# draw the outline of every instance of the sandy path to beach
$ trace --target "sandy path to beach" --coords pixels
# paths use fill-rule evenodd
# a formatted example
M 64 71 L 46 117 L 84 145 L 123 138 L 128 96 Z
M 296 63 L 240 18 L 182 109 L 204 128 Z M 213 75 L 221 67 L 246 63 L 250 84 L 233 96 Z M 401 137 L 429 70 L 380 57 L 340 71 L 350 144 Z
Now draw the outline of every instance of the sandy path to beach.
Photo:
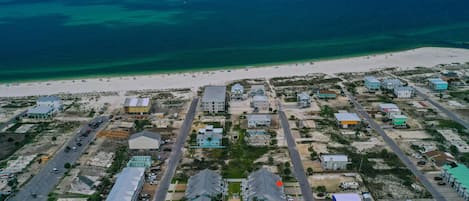
M 469 49 L 441 48 L 429 47 L 405 51 L 374 55 L 323 61 L 280 65 L 245 69 L 221 70 L 187 73 L 163 74 L 155 74 L 151 75 L 88 79 L 82 80 L 62 80 L 7 84 L 0 85 L 0 97 L 24 96 L 37 95 L 45 95 L 61 93 L 78 93 L 112 91 L 120 91 L 154 89 L 183 88 L 191 88 L 195 89 L 201 86 L 212 84 L 224 84 L 230 81 L 235 80 L 249 78 L 267 78 L 300 75 L 305 75 L 309 73 L 323 73 L 332 74 L 342 72 L 361 72 L 379 68 L 390 67 L 400 67 L 404 69 L 419 66 L 431 67 L 440 64 L 445 64 L 457 62 L 469 62 Z

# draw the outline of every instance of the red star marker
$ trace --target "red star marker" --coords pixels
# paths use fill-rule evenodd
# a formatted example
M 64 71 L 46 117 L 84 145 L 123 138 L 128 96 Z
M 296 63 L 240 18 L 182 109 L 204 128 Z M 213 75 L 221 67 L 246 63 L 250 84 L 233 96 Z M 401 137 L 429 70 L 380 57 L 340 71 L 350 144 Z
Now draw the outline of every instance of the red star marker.
M 278 187 L 282 187 L 283 186 L 283 182 L 279 180 L 279 181 L 276 182 L 276 184 Z

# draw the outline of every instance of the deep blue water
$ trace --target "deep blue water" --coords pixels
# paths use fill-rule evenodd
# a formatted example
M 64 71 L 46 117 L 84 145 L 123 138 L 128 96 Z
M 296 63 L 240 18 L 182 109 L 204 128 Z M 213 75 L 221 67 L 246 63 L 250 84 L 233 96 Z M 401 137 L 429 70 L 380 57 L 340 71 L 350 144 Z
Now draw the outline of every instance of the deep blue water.
M 308 0 L 134 0 L 79 0 L 48 1 L 44 0 L 26 0 L 16 1 L 0 0 L 0 82 L 73 77 L 161 72 L 193 69 L 248 65 L 345 56 L 406 49 L 424 46 L 440 46 L 469 48 L 469 0 L 359 0 L 330 0 L 326 1 Z

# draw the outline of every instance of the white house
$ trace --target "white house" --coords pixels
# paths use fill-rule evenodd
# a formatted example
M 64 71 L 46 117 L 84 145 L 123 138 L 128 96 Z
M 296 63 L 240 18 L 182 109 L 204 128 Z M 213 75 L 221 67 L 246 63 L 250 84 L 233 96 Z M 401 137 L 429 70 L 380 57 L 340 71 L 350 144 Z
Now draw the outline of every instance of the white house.
M 262 95 L 260 96 L 265 95 L 265 86 L 263 85 L 252 85 L 249 93 L 250 96 L 260 95 Z
M 62 110 L 63 104 L 62 100 L 59 97 L 55 96 L 45 96 L 38 98 L 36 101 L 36 106 L 27 110 L 27 115 L 29 118 L 40 119 L 49 119 L 51 118 L 61 110 Z
M 385 113 L 387 117 L 390 117 L 392 115 L 399 115 L 401 114 L 401 110 L 399 109 L 397 105 L 390 103 L 382 103 L 384 104 L 380 104 L 379 107 L 380 112 L 381 112 Z
M 202 97 L 201 101 L 201 105 L 202 109 L 204 112 L 215 113 L 224 112 L 226 108 L 226 86 L 207 86 L 204 91 L 203 97 Z
M 134 150 L 158 150 L 160 146 L 161 142 L 161 136 L 160 134 L 147 131 L 143 131 L 138 133 L 137 133 L 130 136 L 128 143 L 129 143 L 129 149 Z
M 63 102 L 59 97 L 55 96 L 44 96 L 37 99 L 36 104 L 38 106 L 46 106 L 50 107 L 54 109 L 54 111 L 59 111 L 61 110 L 63 106 Z
M 306 108 L 310 106 L 311 104 L 311 98 L 309 94 L 305 92 L 302 93 L 298 94 L 297 95 L 297 102 L 298 106 L 302 108 Z
M 414 93 L 414 89 L 412 87 L 406 86 L 408 87 L 398 87 L 394 88 L 394 95 L 398 98 L 410 98 L 412 97 Z
M 243 99 L 244 92 L 244 88 L 241 84 L 237 83 L 231 87 L 231 99 L 234 100 L 239 100 Z
M 395 89 L 393 88 L 400 87 L 402 86 L 402 82 L 398 79 L 386 79 L 382 81 L 381 87 L 386 90 L 391 90 L 391 91 Z
M 325 170 L 346 170 L 347 168 L 347 164 L 349 164 L 348 157 L 347 155 L 331 155 L 325 154 L 320 156 L 321 164 L 322 168 Z
M 251 102 L 251 107 L 256 108 L 259 110 L 268 110 L 270 105 L 268 97 L 264 95 L 254 95 Z
M 269 127 L 271 124 L 271 117 L 270 115 L 260 114 L 252 114 L 247 116 L 248 129 L 249 128 L 265 127 Z

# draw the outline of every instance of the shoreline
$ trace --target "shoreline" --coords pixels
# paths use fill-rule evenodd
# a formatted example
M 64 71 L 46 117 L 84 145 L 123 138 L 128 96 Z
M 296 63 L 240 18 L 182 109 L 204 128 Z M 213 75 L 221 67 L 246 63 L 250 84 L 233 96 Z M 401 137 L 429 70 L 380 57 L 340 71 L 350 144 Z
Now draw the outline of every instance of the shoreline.
M 78 93 L 101 92 L 158 89 L 185 88 L 195 89 L 201 86 L 208 85 L 218 85 L 225 84 L 230 81 L 242 79 L 282 77 L 304 75 L 311 73 L 318 73 L 333 74 L 343 72 L 359 72 L 388 67 L 399 67 L 403 69 L 411 68 L 419 66 L 430 67 L 440 64 L 454 63 L 457 62 L 462 63 L 469 62 L 469 49 L 448 48 L 438 47 L 423 47 L 409 50 L 376 54 L 372 54 L 367 56 L 357 56 L 335 59 L 324 59 L 300 61 L 292 63 L 255 65 L 242 68 L 231 67 L 227 67 L 208 69 L 198 69 L 186 72 L 158 73 L 152 73 L 140 75 L 110 76 L 99 76 L 91 78 L 77 78 L 42 81 L 3 83 L 0 86 L 0 97 L 30 96 L 37 95 L 47 95 L 63 93 Z

